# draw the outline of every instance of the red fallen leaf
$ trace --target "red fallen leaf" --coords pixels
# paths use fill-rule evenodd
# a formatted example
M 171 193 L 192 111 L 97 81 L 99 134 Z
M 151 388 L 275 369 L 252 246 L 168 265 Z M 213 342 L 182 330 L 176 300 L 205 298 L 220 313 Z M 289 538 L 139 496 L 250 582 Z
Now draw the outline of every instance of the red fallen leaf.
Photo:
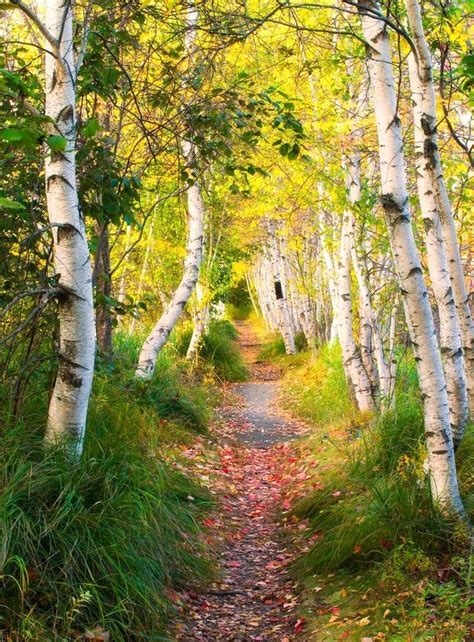
M 340 611 L 340 608 L 338 607 L 331 607 L 328 611 L 336 615 L 339 615 Z
M 391 550 L 393 546 L 392 542 L 387 540 L 382 539 L 381 542 L 380 542 L 383 547 L 388 550 Z
M 227 564 L 229 567 L 236 568 L 241 567 L 241 563 L 236 561 L 232 561 Z
M 356 544 L 353 549 L 353 552 L 357 554 L 361 552 L 362 548 L 360 544 Z
M 285 499 L 283 503 L 282 504 L 282 508 L 285 510 L 289 510 L 291 507 L 291 503 L 289 499 Z
M 305 618 L 302 618 L 297 620 L 294 626 L 294 631 L 297 633 L 301 632 L 303 630 L 306 621 Z
M 216 520 L 211 518 L 207 518 L 202 521 L 203 525 L 204 525 L 207 527 L 211 527 L 215 525 L 216 524 Z

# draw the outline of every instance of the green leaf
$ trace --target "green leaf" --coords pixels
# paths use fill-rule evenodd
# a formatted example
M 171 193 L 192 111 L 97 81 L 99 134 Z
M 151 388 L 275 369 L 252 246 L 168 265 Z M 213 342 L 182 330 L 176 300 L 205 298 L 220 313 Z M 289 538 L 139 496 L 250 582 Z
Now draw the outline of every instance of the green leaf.
M 85 138 L 90 138 L 94 136 L 101 128 L 100 124 L 97 118 L 90 118 L 87 122 L 82 129 L 82 133 Z
M 298 157 L 300 150 L 300 149 L 299 145 L 295 143 L 290 151 L 288 152 L 287 157 L 290 160 L 294 160 Z
M 4 197 L 0 197 L 0 207 L 13 210 L 26 210 L 25 206 L 21 203 L 17 201 Z
M 5 128 L 0 131 L 0 138 L 8 142 L 19 142 L 24 140 L 24 130 L 16 128 Z
M 47 137 L 46 141 L 49 147 L 55 152 L 65 152 L 67 145 L 67 139 L 60 135 L 51 135 Z

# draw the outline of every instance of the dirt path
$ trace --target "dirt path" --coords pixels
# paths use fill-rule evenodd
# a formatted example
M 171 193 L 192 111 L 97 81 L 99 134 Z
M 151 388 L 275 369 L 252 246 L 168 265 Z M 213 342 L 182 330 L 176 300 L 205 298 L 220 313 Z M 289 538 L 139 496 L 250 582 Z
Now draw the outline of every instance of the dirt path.
M 221 470 L 226 482 L 221 514 L 208 522 L 218 543 L 222 573 L 221 581 L 208 589 L 206 594 L 192 595 L 183 606 L 183 622 L 179 626 L 176 641 L 286 641 L 305 638 L 300 632 L 303 627 L 296 614 L 297 600 L 297 588 L 287 574 L 287 566 L 291 556 L 282 539 L 282 527 L 278 520 L 278 510 L 284 508 L 284 490 L 288 480 L 284 472 L 284 466 L 291 454 L 290 440 L 302 433 L 302 425 L 284 416 L 277 406 L 279 372 L 276 368 L 258 360 L 259 344 L 251 328 L 243 322 L 239 325 L 240 343 L 250 370 L 250 382 L 231 385 L 214 430 L 219 439 Z

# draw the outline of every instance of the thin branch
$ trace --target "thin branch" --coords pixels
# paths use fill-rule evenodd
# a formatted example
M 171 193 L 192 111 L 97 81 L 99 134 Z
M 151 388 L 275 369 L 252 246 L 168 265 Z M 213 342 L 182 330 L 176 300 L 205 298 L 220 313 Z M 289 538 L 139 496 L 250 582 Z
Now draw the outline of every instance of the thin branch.
M 59 52 L 59 43 L 50 32 L 34 11 L 22 2 L 22 0 L 10 0 L 10 3 L 18 7 L 38 28 L 47 41 L 49 42 L 55 52 Z
M 87 48 L 90 30 L 90 22 L 94 0 L 89 0 L 88 4 L 86 8 L 84 16 L 83 29 L 83 33 L 82 37 L 81 44 L 78 54 L 75 69 L 75 74 L 76 80 L 82 66 Z

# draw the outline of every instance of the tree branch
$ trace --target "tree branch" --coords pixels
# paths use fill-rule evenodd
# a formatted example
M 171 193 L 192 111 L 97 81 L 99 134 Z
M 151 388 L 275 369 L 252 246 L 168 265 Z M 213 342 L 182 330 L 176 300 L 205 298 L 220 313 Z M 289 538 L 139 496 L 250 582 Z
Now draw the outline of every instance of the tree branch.
M 10 3 L 19 8 L 38 28 L 47 41 L 49 42 L 55 52 L 55 53 L 59 53 L 59 43 L 50 32 L 34 11 L 22 2 L 22 0 L 10 0 Z

